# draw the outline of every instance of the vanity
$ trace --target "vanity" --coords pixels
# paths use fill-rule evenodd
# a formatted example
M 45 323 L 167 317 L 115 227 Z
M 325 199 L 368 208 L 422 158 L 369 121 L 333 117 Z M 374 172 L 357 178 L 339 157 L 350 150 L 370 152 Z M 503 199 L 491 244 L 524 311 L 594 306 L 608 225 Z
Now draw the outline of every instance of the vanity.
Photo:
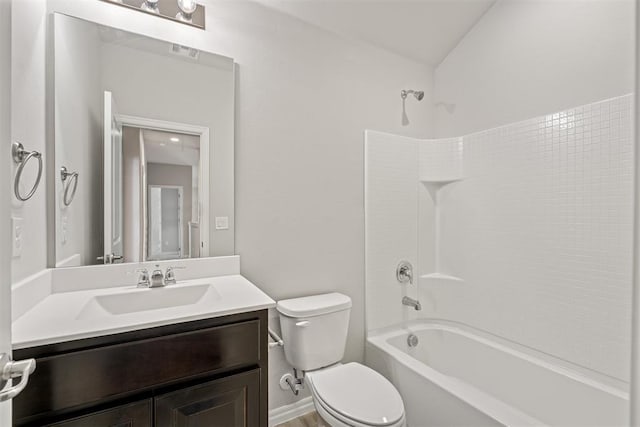
M 14 425 L 95 426 L 178 426 L 182 425 L 223 426 L 267 426 L 267 382 L 266 312 L 262 310 L 230 316 L 141 330 L 132 332 L 30 348 L 15 351 L 15 357 L 36 359 L 37 369 L 31 377 L 29 386 L 14 402 Z
M 28 386 L 14 401 L 13 419 L 16 426 L 46 425 L 72 427 L 89 426 L 267 426 L 268 410 L 268 342 L 267 309 L 275 306 L 272 300 L 239 274 L 186 280 L 160 288 L 141 288 L 129 285 L 85 290 L 61 288 L 47 296 L 14 323 L 14 358 L 36 358 L 37 369 L 30 377 Z M 69 275 L 72 271 L 56 270 L 56 274 Z

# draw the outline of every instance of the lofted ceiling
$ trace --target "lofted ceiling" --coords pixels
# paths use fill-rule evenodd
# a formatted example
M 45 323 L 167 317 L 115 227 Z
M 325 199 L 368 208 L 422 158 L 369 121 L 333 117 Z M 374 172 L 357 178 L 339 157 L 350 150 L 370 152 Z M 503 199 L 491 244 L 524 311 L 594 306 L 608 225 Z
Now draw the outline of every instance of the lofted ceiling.
M 262 4 L 334 33 L 375 45 L 425 64 L 438 65 L 493 4 L 496 0 L 388 0 L 384 1 L 366 0 L 257 0 Z

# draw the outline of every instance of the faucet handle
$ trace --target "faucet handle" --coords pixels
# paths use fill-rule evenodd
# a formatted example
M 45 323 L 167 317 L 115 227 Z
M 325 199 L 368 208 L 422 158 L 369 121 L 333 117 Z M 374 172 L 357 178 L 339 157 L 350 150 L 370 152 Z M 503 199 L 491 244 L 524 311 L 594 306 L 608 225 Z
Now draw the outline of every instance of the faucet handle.
M 131 273 L 139 273 L 137 287 L 148 287 L 150 283 L 149 278 L 149 274 L 148 269 L 144 268 L 138 268 L 140 269 L 136 269 Z
M 182 266 L 178 267 L 177 267 L 172 266 L 167 268 L 165 274 L 164 279 L 165 285 L 170 284 L 176 284 L 175 271 L 173 270 L 183 269 L 187 268 Z
M 412 284 L 413 282 L 413 268 L 410 262 L 406 261 L 400 261 L 397 267 L 396 272 L 396 277 L 399 283 L 403 284 L 407 283 Z

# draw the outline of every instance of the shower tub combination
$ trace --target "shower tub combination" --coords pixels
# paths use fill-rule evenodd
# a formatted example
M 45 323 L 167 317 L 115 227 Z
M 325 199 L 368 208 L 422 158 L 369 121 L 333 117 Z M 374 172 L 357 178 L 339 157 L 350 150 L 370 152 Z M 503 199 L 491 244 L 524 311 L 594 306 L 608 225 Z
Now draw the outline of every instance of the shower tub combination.
M 423 320 L 370 335 L 367 340 L 367 364 L 387 377 L 399 389 L 404 401 L 409 427 L 434 426 L 473 426 L 498 425 L 517 426 L 538 425 L 577 426 L 628 426 L 628 396 L 625 383 L 578 367 L 484 332 L 454 322 Z M 410 348 L 408 341 L 410 335 L 417 337 L 418 344 Z

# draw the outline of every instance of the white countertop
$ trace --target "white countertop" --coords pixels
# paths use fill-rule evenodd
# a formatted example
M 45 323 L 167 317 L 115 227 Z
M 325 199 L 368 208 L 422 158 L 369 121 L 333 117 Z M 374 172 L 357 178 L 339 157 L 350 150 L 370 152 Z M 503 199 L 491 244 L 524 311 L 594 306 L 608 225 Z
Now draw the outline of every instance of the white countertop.
M 275 307 L 275 302 L 253 284 L 239 274 L 229 275 L 183 281 L 165 288 L 139 288 L 129 286 L 51 293 L 12 323 L 13 348 L 18 349 L 124 332 L 165 325 L 271 308 Z M 106 299 L 113 295 L 124 294 L 144 301 L 144 295 L 167 291 L 181 287 L 203 285 L 208 283 L 210 287 L 197 302 L 165 308 L 149 309 L 129 313 L 113 314 L 103 309 L 96 302 L 96 297 Z

